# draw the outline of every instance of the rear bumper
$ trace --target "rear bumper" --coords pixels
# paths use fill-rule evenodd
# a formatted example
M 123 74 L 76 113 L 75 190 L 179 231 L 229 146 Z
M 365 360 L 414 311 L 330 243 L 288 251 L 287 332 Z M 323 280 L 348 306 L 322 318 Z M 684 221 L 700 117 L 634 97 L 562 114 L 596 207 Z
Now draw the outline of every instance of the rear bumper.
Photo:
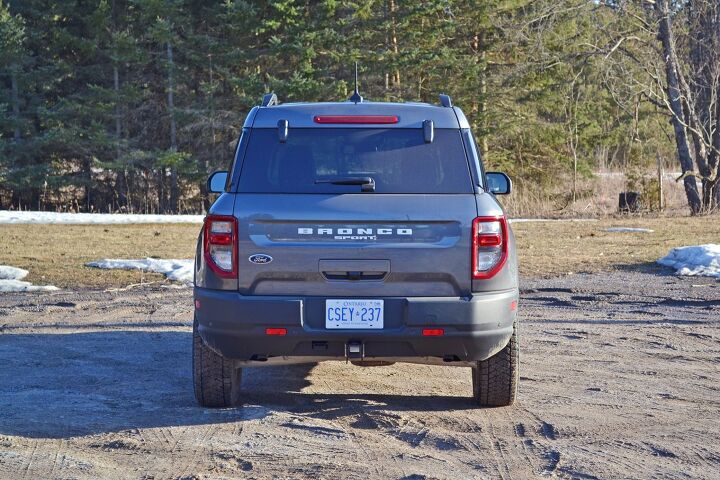
M 414 361 L 429 363 L 443 359 L 447 362 L 468 362 L 485 360 L 505 347 L 511 336 L 516 315 L 511 303 L 518 301 L 518 290 L 476 294 L 471 297 L 384 297 L 384 326 L 383 330 L 329 330 L 325 328 L 325 297 L 243 296 L 236 292 L 205 289 L 195 287 L 194 292 L 199 333 L 207 345 L 224 356 L 261 365 L 263 361 L 269 364 L 279 361 L 315 361 L 324 359 L 345 358 L 345 347 L 348 342 L 362 342 L 365 358 L 369 360 Z M 423 328 L 443 328 L 444 336 L 427 337 L 422 335 Z M 287 328 L 287 334 L 283 336 L 266 336 L 266 328 Z

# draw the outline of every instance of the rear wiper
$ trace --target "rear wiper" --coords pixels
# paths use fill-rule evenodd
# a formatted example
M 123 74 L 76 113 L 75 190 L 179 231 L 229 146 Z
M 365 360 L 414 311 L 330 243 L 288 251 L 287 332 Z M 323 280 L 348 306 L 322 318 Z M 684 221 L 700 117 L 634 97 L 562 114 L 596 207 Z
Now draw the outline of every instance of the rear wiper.
M 375 191 L 375 180 L 371 177 L 339 177 L 337 178 L 323 179 L 315 181 L 315 184 L 323 184 L 346 185 L 360 185 L 363 192 L 371 192 Z

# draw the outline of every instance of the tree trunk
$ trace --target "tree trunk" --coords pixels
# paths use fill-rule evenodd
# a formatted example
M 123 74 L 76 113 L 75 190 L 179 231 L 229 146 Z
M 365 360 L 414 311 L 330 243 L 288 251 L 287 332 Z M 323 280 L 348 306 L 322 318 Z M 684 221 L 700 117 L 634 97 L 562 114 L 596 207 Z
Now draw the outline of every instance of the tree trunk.
M 157 190 L 158 202 L 157 200 L 158 208 L 158 213 L 162 214 L 166 213 L 166 198 L 164 185 L 165 181 L 166 171 L 165 167 L 160 167 L 157 172 Z
M 21 142 L 20 116 L 20 111 L 19 90 L 17 78 L 17 72 L 13 69 L 10 76 L 11 78 L 11 99 L 14 123 L 13 134 L 14 141 L 16 144 Z
M 487 161 L 489 155 L 488 136 L 487 102 L 487 52 L 484 43 L 485 36 L 481 34 L 479 48 L 481 49 L 480 58 L 482 66 L 480 78 L 480 103 L 479 108 L 482 130 L 480 143 L 481 153 L 483 161 Z
M 93 190 L 92 185 L 93 185 L 92 172 L 92 159 L 87 158 L 82 161 L 82 175 L 84 179 L 84 207 L 87 212 L 91 212 L 92 211 L 91 207 L 94 200 Z
M 389 0 L 389 5 L 391 28 L 391 38 L 392 48 L 394 53 L 393 62 L 397 62 L 399 55 L 399 51 L 397 35 L 396 20 L 396 12 L 397 8 L 396 4 L 394 0 Z M 394 86 L 398 89 L 400 88 L 401 84 L 400 70 L 396 65 L 393 77 L 393 82 Z
M 211 157 L 214 161 L 218 159 L 217 147 L 217 143 L 215 124 L 215 120 L 214 97 L 215 93 L 214 86 L 214 76 L 212 54 L 209 54 L 209 76 L 210 86 L 208 104 L 209 104 L 211 128 L 211 139 L 212 143 L 211 150 Z M 200 186 L 201 198 L 201 205 L 202 213 L 208 212 L 211 204 L 210 202 L 209 193 L 207 190 L 206 182 L 201 182 Z M 206 155 L 202 163 L 202 172 L 207 176 L 210 172 L 211 165 L 208 157 Z
M 177 152 L 177 132 L 174 102 L 174 92 L 173 75 L 174 65 L 172 44 L 168 41 L 167 46 L 168 76 L 168 90 L 167 97 L 168 109 L 170 117 L 170 148 L 172 152 Z M 178 212 L 179 192 L 177 167 L 173 164 L 170 168 L 170 194 L 169 209 L 173 214 Z
M 692 214 L 697 214 L 703 209 L 694 174 L 694 163 L 691 155 L 687 133 L 684 122 L 684 115 L 679 75 L 679 63 L 675 52 L 674 41 L 669 9 L 668 0 L 658 0 L 655 4 L 655 8 L 659 16 L 659 38 L 662 42 L 664 62 L 666 67 L 667 87 L 672 116 L 671 120 L 674 131 L 679 160 L 684 176 L 684 187 L 689 206 Z

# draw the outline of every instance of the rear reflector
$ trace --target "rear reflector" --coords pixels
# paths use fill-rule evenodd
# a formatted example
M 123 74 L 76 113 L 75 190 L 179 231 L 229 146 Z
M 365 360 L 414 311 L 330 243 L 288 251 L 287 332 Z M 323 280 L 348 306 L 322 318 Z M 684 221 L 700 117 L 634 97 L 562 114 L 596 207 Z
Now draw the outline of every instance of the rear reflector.
M 424 336 L 443 336 L 444 334 L 444 329 L 423 329 L 422 334 Z
M 285 328 L 266 328 L 266 335 L 276 335 L 283 336 L 287 334 L 287 329 Z
M 397 116 L 362 115 L 338 115 L 334 116 L 314 116 L 314 123 L 325 124 L 394 124 L 398 123 L 399 119 Z

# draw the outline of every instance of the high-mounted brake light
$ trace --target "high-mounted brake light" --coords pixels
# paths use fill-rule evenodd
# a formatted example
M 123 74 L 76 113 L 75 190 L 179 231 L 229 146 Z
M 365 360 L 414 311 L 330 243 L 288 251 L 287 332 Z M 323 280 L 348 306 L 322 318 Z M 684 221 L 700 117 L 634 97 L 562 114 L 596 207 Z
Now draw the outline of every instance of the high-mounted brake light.
M 504 216 L 496 216 L 492 217 L 478 217 L 473 221 L 472 230 L 472 279 L 487 279 L 491 278 L 501 270 L 507 260 L 508 252 L 508 237 L 507 222 Z
M 236 220 L 233 216 L 207 215 L 205 219 L 204 228 L 204 255 L 207 265 L 214 273 L 223 278 L 237 278 L 237 225 Z
M 365 115 L 327 115 L 323 116 L 314 116 L 314 123 L 325 124 L 396 124 L 399 120 L 398 116 Z

